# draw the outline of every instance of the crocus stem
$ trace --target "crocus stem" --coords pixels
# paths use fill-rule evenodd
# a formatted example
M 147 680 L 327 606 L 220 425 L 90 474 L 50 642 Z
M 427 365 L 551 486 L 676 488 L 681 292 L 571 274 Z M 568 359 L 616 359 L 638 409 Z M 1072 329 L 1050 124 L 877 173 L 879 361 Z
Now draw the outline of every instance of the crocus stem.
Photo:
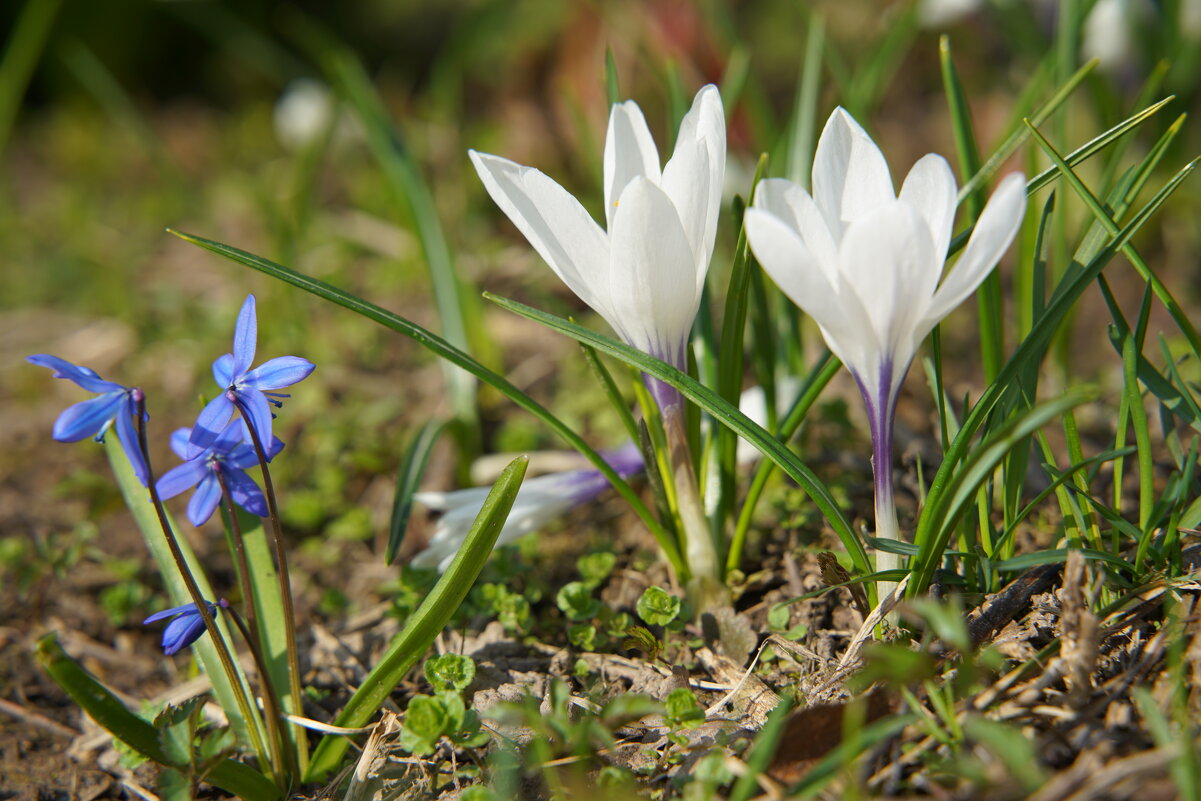
M 296 642 L 294 606 L 290 586 L 290 580 L 277 504 L 263 444 L 248 412 L 239 400 L 238 408 L 244 419 L 260 464 L 277 567 L 286 636 L 286 646 L 289 669 L 290 691 L 294 712 L 300 713 L 302 700 L 298 654 Z M 301 727 L 295 725 L 294 736 L 302 774 L 307 769 L 308 751 L 305 741 L 306 734 Z
M 677 513 L 684 537 L 685 556 L 692 578 L 689 589 L 698 613 L 728 601 L 727 595 L 721 582 L 719 564 L 712 535 L 701 501 L 685 430 L 683 416 L 683 403 L 661 406 L 662 421 L 676 490 Z
M 873 443 L 873 455 L 872 462 L 875 497 L 875 523 L 876 537 L 882 540 L 899 541 L 899 527 L 894 499 L 893 476 L 893 438 L 895 414 L 899 390 L 893 384 L 891 363 L 886 362 L 881 368 L 879 378 L 879 394 L 870 392 L 859 382 L 868 413 Z M 899 554 L 877 549 L 876 564 L 878 571 L 895 570 L 901 566 Z M 883 599 L 897 586 L 895 581 L 879 581 L 877 585 L 877 597 Z
M 267 752 L 259 732 L 258 717 L 251 703 L 227 645 L 218 628 L 207 602 L 203 597 L 191 572 L 168 519 L 158 492 L 148 449 L 145 419 L 145 398 L 140 390 L 134 389 L 134 397 L 139 446 L 146 466 L 147 487 L 166 541 L 186 589 L 204 623 L 237 700 L 239 710 L 245 721 L 252 748 L 276 784 L 280 784 L 277 764 L 267 759 Z

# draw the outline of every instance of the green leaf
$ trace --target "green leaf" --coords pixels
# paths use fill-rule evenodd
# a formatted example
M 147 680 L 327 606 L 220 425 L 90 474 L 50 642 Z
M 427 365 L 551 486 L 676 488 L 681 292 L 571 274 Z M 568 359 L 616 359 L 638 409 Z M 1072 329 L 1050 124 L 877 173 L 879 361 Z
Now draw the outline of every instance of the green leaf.
M 135 714 L 61 648 L 53 632 L 38 641 L 37 652 L 38 663 L 65 692 L 99 725 L 120 741 L 144 756 L 163 765 L 181 767 L 186 765 L 174 761 L 160 743 L 158 729 Z M 267 778 L 245 765 L 225 758 L 205 778 L 211 784 L 249 801 L 272 801 L 282 796 L 281 791 Z
M 693 691 L 686 687 L 678 687 L 670 692 L 666 698 L 664 716 L 667 722 L 675 728 L 695 728 L 705 721 L 705 712 L 700 706 Z
M 385 564 L 391 566 L 402 543 L 412 508 L 414 495 L 417 491 L 430 457 L 445 424 L 440 421 L 430 421 L 423 425 L 406 449 L 398 474 L 392 509 L 388 540 L 385 551 Z
M 677 618 L 681 609 L 681 599 L 656 586 L 652 586 L 645 589 L 636 604 L 636 611 L 640 618 L 649 625 L 666 626 Z
M 424 674 L 436 692 L 451 690 L 458 692 L 465 690 L 474 680 L 476 673 L 476 666 L 474 660 L 468 656 L 451 653 L 447 653 L 427 659 L 424 666 Z
M 506 396 L 521 408 L 543 421 L 552 430 L 589 460 L 610 482 L 640 517 L 656 539 L 665 556 L 682 579 L 689 574 L 673 539 L 663 528 L 627 482 L 620 477 L 605 460 L 570 427 L 503 377 L 493 372 L 466 353 L 425 329 L 398 315 L 321 281 L 234 247 L 170 229 L 166 230 L 184 240 L 243 265 L 257 270 L 352 311 L 387 328 L 410 338 L 436 355 L 471 373 Z
M 367 676 L 333 723 L 338 726 L 352 728 L 364 726 L 375 714 L 396 686 L 419 659 L 453 615 L 477 578 L 489 556 L 517 495 L 529 461 L 523 456 L 516 459 L 506 467 L 488 495 L 462 546 L 445 572 L 372 671 Z M 326 735 L 316 749 L 305 777 L 305 781 L 319 781 L 338 767 L 349 743 L 345 737 Z
M 564 585 L 558 592 L 556 596 L 556 605 L 570 620 L 577 621 L 589 620 L 599 614 L 602 604 L 595 594 L 592 586 L 576 581 Z
M 597 587 L 610 575 L 616 564 L 616 555 L 611 552 L 597 552 L 580 557 L 577 561 L 577 568 L 582 578 L 584 584 L 590 587 Z
M 432 753 L 443 734 L 449 731 L 449 714 L 441 699 L 429 696 L 419 695 L 410 700 L 399 739 L 400 745 L 414 755 L 420 756 Z

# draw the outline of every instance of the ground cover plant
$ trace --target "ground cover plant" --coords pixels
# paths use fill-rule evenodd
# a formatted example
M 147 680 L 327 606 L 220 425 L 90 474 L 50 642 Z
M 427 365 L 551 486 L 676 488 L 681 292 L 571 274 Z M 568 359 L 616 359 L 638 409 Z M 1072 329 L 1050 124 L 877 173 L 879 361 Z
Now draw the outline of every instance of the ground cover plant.
M 66 3 L 29 0 L 13 11 L 0 71 L 0 143 L 11 182 L 3 189 L 5 406 L 11 417 L 2 466 L 0 788 L 8 797 L 277 798 L 1191 798 L 1200 796 L 1201 630 L 1197 628 L 1201 339 L 1192 320 L 1199 257 L 1196 105 L 1201 12 L 1193 2 L 678 4 L 461 3 L 364 8 L 336 17 L 264 6 L 174 4 L 129 12 L 174 53 Z

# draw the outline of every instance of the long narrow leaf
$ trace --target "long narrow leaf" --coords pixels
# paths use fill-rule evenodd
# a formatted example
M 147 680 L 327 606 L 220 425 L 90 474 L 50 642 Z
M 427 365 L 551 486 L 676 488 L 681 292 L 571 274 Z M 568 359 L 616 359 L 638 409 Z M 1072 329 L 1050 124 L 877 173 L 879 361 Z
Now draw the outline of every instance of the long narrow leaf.
M 403 540 L 412 508 L 414 495 L 423 476 L 434 446 L 443 430 L 445 424 L 440 421 L 428 421 L 416 434 L 406 451 L 398 473 L 396 489 L 394 495 L 388 540 L 385 550 L 385 564 L 392 564 Z

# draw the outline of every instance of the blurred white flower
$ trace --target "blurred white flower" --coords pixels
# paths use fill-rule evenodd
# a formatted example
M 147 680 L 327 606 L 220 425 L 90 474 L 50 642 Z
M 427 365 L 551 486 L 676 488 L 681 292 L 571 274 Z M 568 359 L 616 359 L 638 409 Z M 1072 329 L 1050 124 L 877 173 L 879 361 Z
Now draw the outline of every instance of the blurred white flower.
M 290 150 L 300 150 L 320 137 L 331 123 L 334 110 L 334 101 L 329 89 L 317 81 L 301 77 L 289 83 L 274 106 L 273 121 L 277 138 L 284 147 Z
M 540 171 L 499 157 L 470 151 L 470 156 L 488 193 L 553 270 L 581 300 L 600 314 L 626 343 L 682 369 L 686 368 L 685 349 L 698 306 L 715 240 L 726 159 L 724 111 L 716 86 L 702 87 L 681 124 L 673 154 L 663 168 L 644 116 L 633 100 L 617 104 L 611 108 L 603 161 L 606 228 L 602 230 L 575 197 Z M 679 401 L 673 390 L 660 392 L 652 382 L 658 400 Z
M 609 480 L 597 469 L 582 469 L 548 474 L 525 480 L 519 490 L 510 513 L 504 524 L 496 542 L 497 547 L 512 543 L 524 535 L 537 530 L 576 506 L 596 498 L 610 486 Z M 434 511 L 443 513 L 427 546 L 410 561 L 413 566 L 425 568 L 434 567 L 444 572 L 462 545 L 471 526 L 481 510 L 490 488 L 478 487 L 445 492 L 417 492 L 414 499 Z M 638 447 L 631 443 L 624 447 L 604 454 L 606 460 L 623 479 L 643 470 L 643 460 Z
M 920 0 L 918 7 L 918 21 L 925 28 L 939 28 L 951 25 L 985 5 L 983 0 Z
M 988 202 L 955 268 L 942 278 L 956 209 L 957 183 L 946 160 L 933 153 L 922 158 L 911 168 L 898 197 L 882 152 L 847 112 L 840 108 L 834 111 L 820 137 L 812 171 L 813 196 L 793 183 L 777 178 L 760 182 L 745 227 L 754 254 L 782 291 L 817 322 L 828 345 L 855 376 L 866 404 L 874 442 L 878 537 L 897 539 L 891 472 L 892 428 L 899 388 L 919 345 L 933 327 L 977 288 L 1011 243 L 1020 226 L 1026 205 L 1024 177 L 1016 172 L 1004 178 Z M 881 568 L 893 563 L 890 554 L 880 554 Z

